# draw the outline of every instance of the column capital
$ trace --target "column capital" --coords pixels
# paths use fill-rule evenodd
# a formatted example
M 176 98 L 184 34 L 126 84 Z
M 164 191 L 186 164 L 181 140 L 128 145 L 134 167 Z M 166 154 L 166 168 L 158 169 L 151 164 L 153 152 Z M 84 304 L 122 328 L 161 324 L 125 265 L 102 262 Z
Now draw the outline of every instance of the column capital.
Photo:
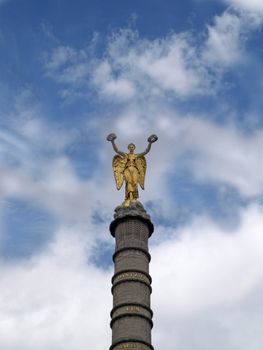
M 115 237 L 115 230 L 118 224 L 130 218 L 139 220 L 147 225 L 149 230 L 149 237 L 151 236 L 154 230 L 154 227 L 151 221 L 150 215 L 147 212 L 139 201 L 137 201 L 128 206 L 129 207 L 119 206 L 115 208 L 114 220 L 111 222 L 110 227 L 110 231 L 113 237 Z

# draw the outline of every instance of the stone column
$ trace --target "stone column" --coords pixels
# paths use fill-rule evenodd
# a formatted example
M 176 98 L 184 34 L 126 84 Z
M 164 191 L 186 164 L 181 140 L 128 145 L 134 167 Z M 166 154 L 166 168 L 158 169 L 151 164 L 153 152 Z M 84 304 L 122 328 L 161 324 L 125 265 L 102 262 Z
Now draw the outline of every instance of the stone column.
M 123 349 L 130 350 L 153 350 L 151 343 L 151 330 L 153 325 L 152 318 L 153 313 L 150 306 L 151 284 L 151 278 L 149 274 L 149 263 L 151 258 L 148 249 L 148 239 L 151 235 L 153 231 L 153 226 L 148 215 L 140 202 L 137 202 L 126 208 L 124 207 L 116 207 L 115 212 L 114 219 L 110 226 L 110 231 L 116 242 L 115 252 L 113 256 L 114 266 L 114 275 L 112 279 L 113 308 L 111 312 L 112 344 L 109 350 L 119 350 Z

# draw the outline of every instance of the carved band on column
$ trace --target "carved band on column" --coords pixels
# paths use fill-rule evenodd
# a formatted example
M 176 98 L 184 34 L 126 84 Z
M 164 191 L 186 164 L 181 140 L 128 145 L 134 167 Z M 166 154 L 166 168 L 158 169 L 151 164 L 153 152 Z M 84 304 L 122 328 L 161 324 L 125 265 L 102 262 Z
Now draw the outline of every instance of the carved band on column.
M 134 245 L 130 245 L 132 246 L 127 246 L 119 249 L 115 251 L 112 258 L 114 263 L 115 261 L 117 256 L 120 257 L 123 252 L 130 251 L 135 251 L 144 253 L 147 257 L 149 262 L 151 261 L 151 257 L 150 253 L 146 250 L 142 248 L 138 247 Z
M 132 339 L 128 339 L 128 340 L 121 341 L 114 344 L 110 347 L 110 350 L 134 349 L 143 350 L 154 350 L 153 346 L 150 344 L 146 342 Z
M 148 313 L 149 317 L 152 318 L 153 316 L 153 311 L 147 306 L 140 303 L 123 303 L 118 305 L 113 308 L 110 314 L 112 318 L 113 318 L 116 313 L 123 308 L 126 308 L 126 312 L 127 311 L 131 311 L 132 308 L 134 311 L 141 312 L 143 308 L 144 312 Z M 127 309 L 128 307 L 128 310 Z

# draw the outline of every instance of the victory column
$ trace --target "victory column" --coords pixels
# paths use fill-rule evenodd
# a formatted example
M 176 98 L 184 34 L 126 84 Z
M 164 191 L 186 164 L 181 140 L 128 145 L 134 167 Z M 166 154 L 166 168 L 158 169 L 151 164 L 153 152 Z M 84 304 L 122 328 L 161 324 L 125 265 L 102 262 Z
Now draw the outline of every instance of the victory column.
M 149 274 L 149 264 L 151 257 L 148 251 L 148 239 L 153 232 L 154 228 L 149 216 L 143 206 L 139 201 L 138 184 L 143 190 L 147 164 L 146 163 L 145 155 L 150 151 L 152 143 L 158 140 L 157 135 L 151 135 L 148 139 L 148 146 L 144 152 L 135 154 L 135 147 L 132 143 L 128 145 L 128 153 L 119 150 L 115 144 L 116 134 L 110 134 L 107 138 L 112 144 L 114 150 L 117 154 L 113 157 L 113 170 L 117 188 L 119 190 L 125 181 L 125 199 L 123 203 L 115 209 L 114 219 L 110 226 L 110 231 L 116 241 L 115 252 L 113 256 L 114 266 L 114 273 L 112 280 L 113 308 L 111 312 L 112 344 L 109 350 L 119 350 L 123 349 L 130 350 L 153 350 L 151 339 L 151 331 L 153 324 L 152 319 L 153 313 L 150 306 L 151 284 L 151 278 Z

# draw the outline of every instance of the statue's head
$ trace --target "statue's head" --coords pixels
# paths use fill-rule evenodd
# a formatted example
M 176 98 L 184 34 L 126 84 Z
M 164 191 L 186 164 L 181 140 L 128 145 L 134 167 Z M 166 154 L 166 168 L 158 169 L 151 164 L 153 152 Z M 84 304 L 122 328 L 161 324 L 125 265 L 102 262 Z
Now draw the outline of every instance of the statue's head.
M 130 143 L 128 146 L 128 150 L 131 152 L 129 153 L 133 153 L 136 147 L 135 146 L 133 143 Z

